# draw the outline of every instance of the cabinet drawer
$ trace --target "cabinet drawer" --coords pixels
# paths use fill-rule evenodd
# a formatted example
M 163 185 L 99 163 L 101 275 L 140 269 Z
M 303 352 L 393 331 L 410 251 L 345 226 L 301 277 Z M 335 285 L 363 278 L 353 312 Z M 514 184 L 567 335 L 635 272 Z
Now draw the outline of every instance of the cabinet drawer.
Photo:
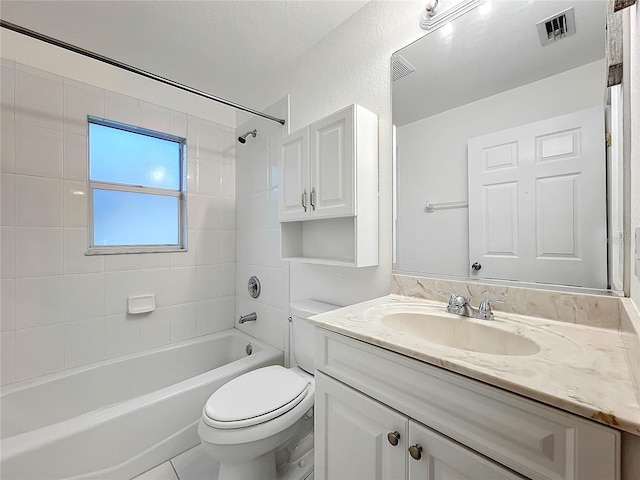
M 620 435 L 616 430 L 462 376 L 317 327 L 316 342 L 316 368 L 321 371 L 371 396 L 451 438 L 532 479 L 588 480 L 619 479 Z

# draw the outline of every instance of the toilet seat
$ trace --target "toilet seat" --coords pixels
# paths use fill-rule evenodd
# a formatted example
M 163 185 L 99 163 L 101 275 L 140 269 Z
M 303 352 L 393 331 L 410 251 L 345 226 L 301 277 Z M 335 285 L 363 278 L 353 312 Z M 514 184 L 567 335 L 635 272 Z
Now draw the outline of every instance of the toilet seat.
M 230 381 L 213 393 L 206 403 L 203 412 L 203 421 L 211 427 L 223 429 L 233 429 L 247 427 L 266 422 L 284 414 L 299 404 L 308 395 L 309 383 L 299 375 L 290 370 L 280 366 L 269 366 L 246 373 Z

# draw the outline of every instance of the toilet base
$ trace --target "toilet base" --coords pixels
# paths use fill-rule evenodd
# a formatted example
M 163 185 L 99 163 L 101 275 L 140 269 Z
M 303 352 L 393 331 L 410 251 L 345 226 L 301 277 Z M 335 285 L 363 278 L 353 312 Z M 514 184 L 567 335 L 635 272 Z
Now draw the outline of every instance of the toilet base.
M 248 463 L 241 463 L 239 455 L 230 462 L 216 463 L 217 474 L 210 477 L 215 480 L 261 480 L 265 479 L 272 480 L 313 480 L 314 454 L 313 416 L 309 415 L 303 419 L 296 434 L 287 442 L 279 448 L 268 452 Z M 203 443 L 200 447 L 204 454 L 210 457 L 210 453 L 207 450 L 207 445 Z M 231 451 L 227 450 L 223 458 L 230 459 Z M 231 450 L 238 452 L 237 447 Z
M 281 466 L 280 467 L 277 472 L 277 480 L 313 480 L 314 460 L 314 451 L 312 449 L 294 462 L 291 462 Z
M 274 452 L 271 451 L 254 459 L 250 462 L 244 463 L 221 463 L 218 475 L 218 480 L 247 480 L 251 479 L 270 480 L 277 480 Z

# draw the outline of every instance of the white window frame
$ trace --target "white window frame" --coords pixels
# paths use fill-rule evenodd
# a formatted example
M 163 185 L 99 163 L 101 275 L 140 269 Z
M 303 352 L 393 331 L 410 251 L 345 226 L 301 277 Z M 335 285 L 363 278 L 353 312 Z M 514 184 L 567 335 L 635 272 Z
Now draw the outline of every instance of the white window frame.
M 90 145 L 91 137 L 88 132 L 87 153 L 88 208 L 87 255 L 131 254 L 138 253 L 187 252 L 187 210 L 186 139 L 181 137 L 98 117 L 88 116 L 88 124 L 95 124 L 170 141 L 180 143 L 179 156 L 179 170 L 180 186 L 179 190 L 162 189 L 131 184 L 116 183 L 91 180 L 90 176 L 91 168 Z M 179 239 L 177 244 L 129 245 L 93 245 L 94 235 L 94 222 L 93 199 L 95 189 L 168 196 L 172 196 L 178 198 L 178 229 Z

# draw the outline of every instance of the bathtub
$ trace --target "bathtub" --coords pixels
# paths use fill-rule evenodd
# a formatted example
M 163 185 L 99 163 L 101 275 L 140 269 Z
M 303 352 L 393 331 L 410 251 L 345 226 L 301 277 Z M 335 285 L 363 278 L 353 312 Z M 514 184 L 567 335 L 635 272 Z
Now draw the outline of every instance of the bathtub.
M 198 444 L 197 424 L 204 404 L 212 392 L 231 379 L 245 372 L 264 366 L 282 363 L 283 357 L 281 352 L 235 329 L 225 331 L 83 367 L 73 369 L 13 384 L 3 388 L 0 397 L 1 454 L 0 471 L 3 479 L 127 479 L 135 476 Z M 251 342 L 253 353 L 247 356 L 246 347 Z

